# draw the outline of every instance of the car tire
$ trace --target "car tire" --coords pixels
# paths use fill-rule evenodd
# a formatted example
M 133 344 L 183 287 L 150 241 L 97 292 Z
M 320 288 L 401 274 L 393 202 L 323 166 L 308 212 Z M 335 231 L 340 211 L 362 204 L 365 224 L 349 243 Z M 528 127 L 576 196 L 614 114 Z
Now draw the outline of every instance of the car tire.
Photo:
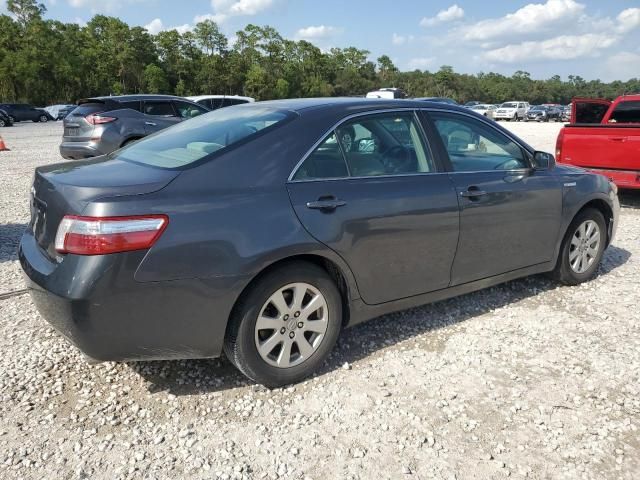
M 607 239 L 607 229 L 605 219 L 599 210 L 592 208 L 588 208 L 579 212 L 573 220 L 568 228 L 562 243 L 557 264 L 552 274 L 555 279 L 567 285 L 577 285 L 587 281 L 594 277 L 597 271 L 606 247 Z M 597 226 L 597 245 L 593 230 Z
M 14 117 L 10 115 L 9 114 L 9 119 L 12 124 L 15 123 L 16 123 L 16 121 L 15 117 Z
M 273 388 L 298 382 L 314 373 L 326 359 L 336 342 L 342 327 L 342 298 L 335 283 L 325 270 L 313 264 L 305 262 L 288 263 L 262 276 L 242 297 L 234 308 L 225 336 L 224 349 L 226 356 L 245 376 L 258 383 Z M 306 308 L 313 309 L 317 305 L 321 306 L 312 312 Z M 276 302 L 280 304 L 279 308 L 275 306 Z M 259 351 L 259 344 L 264 345 Z
M 45 115 L 40 115 L 38 119 L 38 122 L 44 123 L 48 122 L 49 118 Z
M 0 119 L 0 128 L 5 127 L 6 125 L 6 123 L 4 119 Z

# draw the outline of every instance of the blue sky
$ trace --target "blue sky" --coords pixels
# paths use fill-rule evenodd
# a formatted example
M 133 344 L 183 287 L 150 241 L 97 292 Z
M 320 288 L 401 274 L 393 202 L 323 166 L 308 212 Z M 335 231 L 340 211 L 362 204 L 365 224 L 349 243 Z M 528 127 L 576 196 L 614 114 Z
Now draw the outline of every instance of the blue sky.
M 234 33 L 249 23 L 274 26 L 284 37 L 297 39 L 304 38 L 323 48 L 354 46 L 370 50 L 372 60 L 386 52 L 401 70 L 423 69 L 436 70 L 442 65 L 451 65 L 459 72 L 471 73 L 494 71 L 509 75 L 518 70 L 529 71 L 534 78 L 547 78 L 555 74 L 565 77 L 572 73 L 588 79 L 621 80 L 640 76 L 640 3 L 628 0 L 543 0 L 523 1 L 435 0 L 428 2 L 416 0 L 400 0 L 393 2 L 378 0 L 142 0 L 42 0 L 48 8 L 47 17 L 69 22 L 85 22 L 98 12 L 119 17 L 130 24 L 145 26 L 154 33 L 162 29 L 188 30 L 201 18 L 211 18 L 219 23 L 223 32 L 233 39 Z M 0 10 L 6 10 L 5 0 L 0 0 Z

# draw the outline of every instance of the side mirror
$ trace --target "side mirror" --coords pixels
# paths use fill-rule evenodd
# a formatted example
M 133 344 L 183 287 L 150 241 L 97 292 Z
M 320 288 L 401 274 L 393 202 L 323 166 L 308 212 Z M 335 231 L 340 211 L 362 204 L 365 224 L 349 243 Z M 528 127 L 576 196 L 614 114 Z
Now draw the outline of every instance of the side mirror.
M 549 170 L 553 169 L 556 163 L 555 159 L 553 155 L 549 153 L 540 151 L 535 151 L 533 159 L 534 169 L 539 170 Z

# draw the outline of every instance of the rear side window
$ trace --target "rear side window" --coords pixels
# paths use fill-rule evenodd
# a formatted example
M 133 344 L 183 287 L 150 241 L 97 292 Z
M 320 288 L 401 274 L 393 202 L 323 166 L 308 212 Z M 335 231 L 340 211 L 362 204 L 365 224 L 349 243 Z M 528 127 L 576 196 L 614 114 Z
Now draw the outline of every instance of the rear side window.
M 175 169 L 187 166 L 197 161 L 249 138 L 263 131 L 268 131 L 286 120 L 294 117 L 294 113 L 263 107 L 243 109 L 222 109 L 199 116 L 187 122 L 183 122 L 137 141 L 116 152 L 110 157 L 151 166 L 170 169 Z
M 120 102 L 119 106 L 116 108 L 125 109 L 131 109 L 139 112 L 141 109 L 141 102 L 139 101 L 129 101 L 125 102 Z
M 609 108 L 609 103 L 603 103 L 581 102 L 576 102 L 575 109 L 576 114 L 575 123 L 601 123 L 605 115 Z
M 434 164 L 429 150 L 424 142 L 413 113 L 409 112 L 391 113 L 366 115 L 340 125 L 307 158 L 295 174 L 294 180 L 303 180 L 348 177 L 364 177 L 426 173 L 434 171 Z
M 618 104 L 613 112 L 609 121 L 619 123 L 640 123 L 640 101 L 625 101 Z
M 157 116 L 171 117 L 176 116 L 172 103 L 167 101 L 159 101 L 157 102 L 145 102 L 144 113 L 148 115 Z

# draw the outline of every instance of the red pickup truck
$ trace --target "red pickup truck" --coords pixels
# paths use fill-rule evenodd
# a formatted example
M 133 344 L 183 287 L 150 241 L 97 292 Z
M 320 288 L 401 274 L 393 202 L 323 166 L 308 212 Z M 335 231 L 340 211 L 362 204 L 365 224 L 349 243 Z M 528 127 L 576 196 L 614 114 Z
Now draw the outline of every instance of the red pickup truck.
M 576 165 L 609 177 L 621 189 L 640 189 L 640 95 L 624 95 L 613 101 L 598 99 L 576 98 L 573 101 L 570 123 L 560 130 L 556 144 L 556 160 L 561 163 Z

